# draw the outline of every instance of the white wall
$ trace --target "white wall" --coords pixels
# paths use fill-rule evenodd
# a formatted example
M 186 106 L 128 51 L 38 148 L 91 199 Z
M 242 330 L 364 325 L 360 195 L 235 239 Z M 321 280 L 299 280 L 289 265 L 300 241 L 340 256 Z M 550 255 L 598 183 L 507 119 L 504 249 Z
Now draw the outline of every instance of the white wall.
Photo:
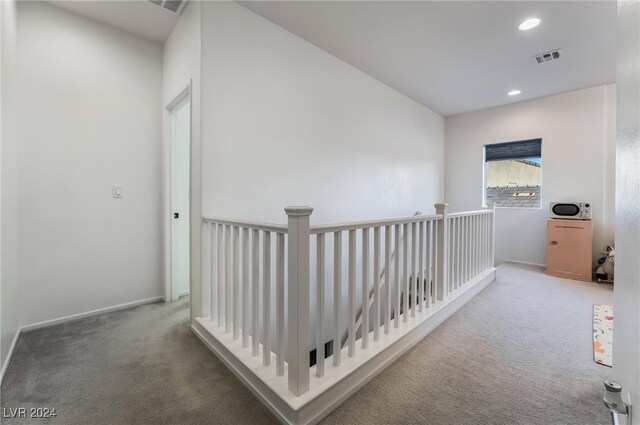
M 190 84 L 192 89 L 191 108 L 192 117 L 191 166 L 191 190 L 190 215 L 191 237 L 190 245 L 191 259 L 190 269 L 191 281 L 190 292 L 192 299 L 200 299 L 200 243 L 201 238 L 200 225 L 202 217 L 201 194 L 201 176 L 200 109 L 201 85 L 200 81 L 201 69 L 201 2 L 189 2 L 183 10 L 180 18 L 164 45 L 163 65 L 162 103 L 164 108 Z M 164 164 L 168 167 L 168 153 L 170 137 L 170 113 L 165 109 L 163 117 Z M 200 315 L 200 303 L 191 303 L 191 317 L 196 317 Z M 169 197 L 164 197 L 164 217 L 170 217 Z M 169 220 L 164 220 L 165 235 L 169 234 Z M 170 249 L 169 241 L 165 239 L 164 243 L 165 251 Z M 165 173 L 165 186 L 169 184 L 168 173 Z M 167 276 L 171 273 L 167 262 L 165 272 Z M 169 293 L 168 281 L 165 281 L 165 291 Z
M 616 279 L 614 295 L 615 322 L 613 371 L 616 379 L 623 385 L 624 399 L 630 392 L 634 407 L 634 423 L 640 422 L 640 247 L 640 40 L 640 2 L 620 1 L 618 5 L 618 57 L 617 80 L 618 89 L 617 110 L 617 130 L 616 223 Z
M 445 167 L 445 198 L 454 212 L 482 208 L 483 148 L 486 144 L 543 137 L 542 152 L 542 188 L 540 209 L 498 209 L 496 216 L 496 261 L 513 260 L 541 264 L 546 264 L 546 225 L 549 201 L 590 201 L 593 205 L 594 238 L 593 253 L 595 259 L 606 245 L 613 243 L 613 173 L 612 160 L 615 136 L 611 122 L 615 112 L 615 86 L 599 86 L 446 118 Z
M 369 76 L 237 4 L 226 2 L 205 2 L 203 6 L 202 69 L 203 211 L 207 215 L 285 222 L 284 206 L 293 205 L 314 206 L 313 223 L 411 215 L 418 209 L 433 214 L 433 204 L 443 198 L 443 153 L 444 121 L 442 117 Z
M 20 260 L 21 324 L 25 325 L 162 295 L 161 194 L 162 135 L 161 130 L 162 50 L 161 46 L 41 2 L 20 2 L 18 9 L 18 62 L 20 99 L 17 120 L 19 131 L 18 171 L 19 246 Z M 124 198 L 112 199 L 112 185 L 123 185 Z
M 18 236 L 16 223 L 18 219 L 17 188 L 17 175 L 18 171 L 17 154 L 18 144 L 15 136 L 14 79 L 16 32 L 16 1 L 0 1 L 0 145 L 0 224 L 0 365 L 3 377 L 10 351 L 20 325 L 19 316 L 20 308 L 19 304 L 20 300 L 18 281 Z

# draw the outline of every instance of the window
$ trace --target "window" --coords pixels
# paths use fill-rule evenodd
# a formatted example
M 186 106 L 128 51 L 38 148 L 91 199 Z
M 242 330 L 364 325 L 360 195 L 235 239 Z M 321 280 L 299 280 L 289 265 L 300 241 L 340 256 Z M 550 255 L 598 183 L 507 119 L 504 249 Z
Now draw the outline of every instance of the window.
M 542 139 L 527 140 L 485 145 L 484 183 L 485 191 L 485 201 L 487 205 L 493 203 L 498 207 L 535 208 L 540 208 L 541 174 L 541 149 Z

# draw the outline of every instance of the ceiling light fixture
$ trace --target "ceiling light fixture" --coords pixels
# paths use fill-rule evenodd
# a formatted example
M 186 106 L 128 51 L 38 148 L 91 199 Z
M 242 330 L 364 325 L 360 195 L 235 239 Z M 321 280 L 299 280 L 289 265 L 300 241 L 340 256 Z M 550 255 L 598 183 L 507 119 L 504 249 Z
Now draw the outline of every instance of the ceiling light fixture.
M 537 18 L 531 18 L 526 20 L 519 25 L 519 29 L 525 31 L 523 30 L 528 30 L 533 28 L 539 25 L 541 21 Z
M 507 93 L 510 96 L 514 96 L 519 94 L 522 92 L 519 90 L 513 90 Z

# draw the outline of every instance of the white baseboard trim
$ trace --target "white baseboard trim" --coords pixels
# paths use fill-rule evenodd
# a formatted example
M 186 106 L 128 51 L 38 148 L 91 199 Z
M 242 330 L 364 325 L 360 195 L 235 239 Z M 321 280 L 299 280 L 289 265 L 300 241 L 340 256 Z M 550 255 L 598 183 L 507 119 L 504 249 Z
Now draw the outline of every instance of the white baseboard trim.
M 505 259 L 504 262 L 507 263 L 517 264 L 531 266 L 547 269 L 547 265 L 546 264 L 542 264 L 530 262 L 520 261 L 519 260 Z
M 3 365 L 0 380 L 0 384 L 3 382 L 7 368 L 13 355 L 18 339 L 22 333 L 28 332 L 84 318 L 97 315 L 135 307 L 164 300 L 162 296 L 158 296 L 150 298 L 117 305 L 76 314 L 23 326 L 17 330 L 6 359 Z
M 11 359 L 21 333 L 21 329 L 19 328 L 16 332 L 13 339 L 3 365 L 2 364 L 2 369 L 0 379 L 0 386 L 3 381 L 5 376 L 5 374 Z
M 150 298 L 121 304 L 113 306 L 94 310 L 45 321 L 32 324 L 21 327 L 21 332 L 27 332 L 42 328 L 48 327 L 59 324 L 80 319 L 87 317 L 116 311 L 130 308 L 163 300 L 163 296 L 159 296 Z
M 238 351 L 232 351 L 230 347 L 235 348 L 232 337 L 219 337 L 207 321 L 199 318 L 193 320 L 191 328 L 194 333 L 283 424 L 316 424 L 354 393 L 361 388 L 399 357 L 415 345 L 495 280 L 495 267 L 476 278 L 457 293 L 455 298 L 446 301 L 429 312 L 425 312 L 423 321 L 404 322 L 400 329 L 392 330 L 400 337 L 396 339 L 384 341 L 381 334 L 380 350 L 363 356 L 350 358 L 344 353 L 341 369 L 331 370 L 331 356 L 326 361 L 325 379 L 321 380 L 315 377 L 315 367 L 311 368 L 312 389 L 299 397 L 294 396 L 287 390 L 286 378 L 276 377 L 273 370 L 261 367 L 262 356 L 252 357 L 249 352 L 246 356 Z

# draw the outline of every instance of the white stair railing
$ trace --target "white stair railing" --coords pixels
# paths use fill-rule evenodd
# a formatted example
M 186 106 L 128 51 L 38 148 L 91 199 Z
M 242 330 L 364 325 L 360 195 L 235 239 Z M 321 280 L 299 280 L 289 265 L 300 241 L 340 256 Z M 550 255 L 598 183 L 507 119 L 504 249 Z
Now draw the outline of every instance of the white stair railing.
M 368 349 L 370 339 L 378 342 L 381 331 L 387 335 L 391 327 L 399 327 L 403 306 L 408 306 L 409 275 L 416 275 L 419 269 L 424 273 L 431 269 L 433 248 L 431 237 L 434 222 L 443 219 L 440 215 L 427 216 L 416 216 L 399 219 L 338 224 L 311 227 L 310 232 L 317 240 L 317 264 L 326 264 L 325 239 L 329 237 L 333 238 L 333 287 L 334 299 L 332 308 L 333 336 L 333 366 L 339 367 L 342 359 L 342 331 L 347 328 L 346 355 L 353 358 L 357 351 L 356 343 L 357 329 L 361 329 L 360 338 L 362 349 Z M 348 275 L 347 283 L 347 302 L 346 315 L 342 306 L 342 245 L 343 233 L 348 237 L 347 250 Z M 316 326 L 317 363 L 316 372 L 318 376 L 323 376 L 325 360 L 321 353 L 326 337 L 322 326 Z M 324 267 L 318 267 L 317 289 L 322 292 L 326 285 Z M 317 303 L 316 324 L 324 323 L 325 303 Z M 417 306 L 415 302 L 410 308 L 415 316 L 415 309 L 422 311 L 423 304 L 428 306 L 431 302 L 430 298 L 423 296 L 424 301 Z M 360 307 L 368 305 L 370 289 L 374 291 L 371 309 Z M 411 245 L 408 245 L 409 235 L 413 235 Z M 379 285 L 381 279 L 387 283 L 383 286 Z M 419 240 L 421 251 L 416 247 Z M 373 335 L 368 331 L 373 327 Z M 404 314 L 403 322 L 408 321 Z M 319 293 L 318 300 L 324 296 Z
M 447 214 L 447 204 L 436 204 L 436 214 L 393 219 L 311 226 L 312 207 L 289 207 L 285 209 L 288 219 L 287 225 L 250 222 L 204 217 L 205 244 L 203 262 L 203 320 L 216 338 L 234 355 L 240 358 L 263 358 L 259 364 L 271 385 L 286 374 L 287 389 L 297 397 L 310 390 L 312 370 L 318 380 L 324 378 L 327 368 L 351 368 L 371 355 L 384 349 L 407 333 L 410 327 L 425 321 L 478 277 L 493 267 L 494 208 L 466 213 Z M 332 341 L 333 350 L 325 360 L 325 344 Z M 310 353 L 316 349 L 315 371 L 310 365 Z M 349 359 L 347 367 L 342 365 L 344 356 Z M 343 350 L 343 334 L 347 335 Z

